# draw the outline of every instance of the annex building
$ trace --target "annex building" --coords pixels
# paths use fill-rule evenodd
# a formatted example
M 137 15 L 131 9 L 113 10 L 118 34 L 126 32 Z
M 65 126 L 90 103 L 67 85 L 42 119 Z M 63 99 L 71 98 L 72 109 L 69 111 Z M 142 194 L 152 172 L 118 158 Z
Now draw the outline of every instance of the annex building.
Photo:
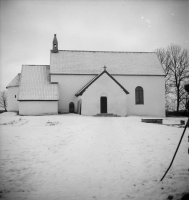
M 8 95 L 8 111 L 19 111 L 19 115 L 42 115 L 74 112 L 79 114 L 92 116 L 102 113 L 107 113 L 122 116 L 134 115 L 165 117 L 165 74 L 155 52 L 131 52 L 97 51 L 85 51 L 59 50 L 57 38 L 55 33 L 53 41 L 53 47 L 50 54 L 50 65 L 23 65 L 21 72 L 7 85 Z

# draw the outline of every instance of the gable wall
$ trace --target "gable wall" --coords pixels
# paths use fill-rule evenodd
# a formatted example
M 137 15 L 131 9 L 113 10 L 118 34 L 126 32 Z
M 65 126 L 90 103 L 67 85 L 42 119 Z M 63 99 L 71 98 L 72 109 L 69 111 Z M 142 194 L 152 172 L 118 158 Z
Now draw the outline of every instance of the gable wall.
M 8 91 L 7 95 L 8 93 L 8 109 L 6 110 L 11 111 L 18 111 L 19 107 L 18 104 L 19 104 L 17 100 L 18 98 L 19 87 L 10 87 L 6 90 Z
M 83 93 L 82 98 L 82 113 L 80 114 L 87 115 L 95 115 L 101 113 L 101 106 L 100 99 L 103 95 L 107 97 L 107 113 L 118 114 L 116 115 L 125 116 L 127 115 L 127 95 L 117 83 L 113 80 L 105 73 L 101 76 Z

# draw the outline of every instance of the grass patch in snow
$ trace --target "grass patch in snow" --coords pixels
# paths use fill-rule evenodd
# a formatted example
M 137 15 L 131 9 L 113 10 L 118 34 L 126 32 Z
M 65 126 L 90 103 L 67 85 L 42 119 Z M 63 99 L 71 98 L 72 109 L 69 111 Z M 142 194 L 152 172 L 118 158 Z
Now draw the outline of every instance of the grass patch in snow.
M 51 126 L 58 125 L 60 123 L 58 122 L 54 122 L 48 121 L 46 124 L 46 126 Z
M 11 126 L 15 125 L 20 126 L 26 124 L 28 121 L 25 119 L 20 118 L 17 120 L 13 120 L 8 122 L 2 123 L 0 125 L 11 125 Z

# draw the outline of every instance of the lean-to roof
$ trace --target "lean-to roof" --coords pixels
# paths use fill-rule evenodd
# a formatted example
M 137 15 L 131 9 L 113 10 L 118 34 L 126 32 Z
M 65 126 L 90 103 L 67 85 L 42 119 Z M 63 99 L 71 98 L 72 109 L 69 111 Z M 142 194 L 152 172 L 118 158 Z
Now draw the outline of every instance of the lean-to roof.
M 6 88 L 14 87 L 18 87 L 19 86 L 20 78 L 20 74 L 21 73 L 17 74 L 17 76 L 8 84 Z

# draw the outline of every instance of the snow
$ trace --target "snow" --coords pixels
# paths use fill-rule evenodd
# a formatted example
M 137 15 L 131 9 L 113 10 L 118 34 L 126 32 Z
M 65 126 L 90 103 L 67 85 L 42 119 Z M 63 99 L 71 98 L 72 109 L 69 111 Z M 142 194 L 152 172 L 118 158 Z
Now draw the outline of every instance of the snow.
M 179 128 L 175 126 L 144 123 L 141 122 L 141 117 L 91 117 L 72 114 L 44 116 L 19 116 L 14 113 L 7 112 L 0 115 L 0 145 L 1 157 L 0 170 L 0 192 L 2 199 L 15 200 L 34 200 L 38 199 L 43 200 L 119 200 L 127 199 L 140 200 L 160 200 L 167 199 L 169 195 L 173 195 L 173 199 L 180 199 L 184 192 L 189 192 L 189 176 L 188 133 L 188 128 L 184 137 L 174 162 L 170 170 L 162 182 L 159 181 L 168 167 L 170 163 L 183 131 L 183 128 Z M 171 118 L 165 120 L 171 121 Z

